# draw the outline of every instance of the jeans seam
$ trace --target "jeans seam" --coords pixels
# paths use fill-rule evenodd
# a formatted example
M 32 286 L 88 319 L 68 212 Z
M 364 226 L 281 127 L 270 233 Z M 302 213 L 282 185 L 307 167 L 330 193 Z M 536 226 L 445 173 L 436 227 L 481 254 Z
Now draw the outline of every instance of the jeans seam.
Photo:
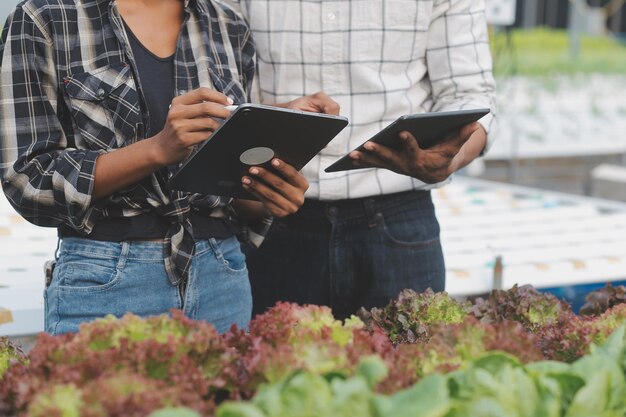
M 46 288 L 45 287 L 43 296 L 44 298 L 44 331 L 46 331 L 48 327 L 48 313 L 47 315 L 48 309 L 48 299 L 47 294 L 48 288 Z
M 53 334 L 57 334 L 57 330 L 61 320 L 60 309 L 60 291 L 57 292 L 56 301 L 56 314 L 57 314 L 54 326 L 53 333 Z
M 193 275 L 193 265 L 192 268 L 189 272 L 189 277 L 186 283 L 186 289 L 183 304 L 183 311 L 186 316 L 192 319 L 196 319 L 193 314 L 198 308 L 197 304 L 197 300 L 195 298 L 195 293 L 194 288 L 192 285 L 192 279 L 195 285 L 195 278 Z

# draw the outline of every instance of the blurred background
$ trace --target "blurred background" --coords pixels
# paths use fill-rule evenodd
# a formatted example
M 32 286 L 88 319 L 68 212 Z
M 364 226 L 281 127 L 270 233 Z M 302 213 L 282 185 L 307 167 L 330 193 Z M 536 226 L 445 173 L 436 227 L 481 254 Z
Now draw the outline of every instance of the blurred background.
M 486 159 L 472 168 L 470 174 L 495 180 L 626 201 L 626 53 L 626 9 L 624 0 L 487 0 L 488 17 L 492 27 L 492 48 L 494 60 L 494 71 L 498 81 L 498 107 L 500 127 L 494 147 Z
M 626 0 L 486 0 L 498 93 L 498 127 L 495 144 L 487 156 L 473 163 L 457 176 L 451 184 L 433 193 L 441 228 L 447 271 L 446 291 L 459 298 L 528 283 L 562 297 L 578 309 L 588 292 L 609 283 L 626 284 Z M 57 242 L 55 230 L 31 226 L 15 213 L 4 197 L 0 194 L 0 325 L 0 333 L 18 337 L 33 335 L 43 329 L 43 262 L 53 257 Z M 17 0 L 0 0 L 0 22 L 4 21 Z

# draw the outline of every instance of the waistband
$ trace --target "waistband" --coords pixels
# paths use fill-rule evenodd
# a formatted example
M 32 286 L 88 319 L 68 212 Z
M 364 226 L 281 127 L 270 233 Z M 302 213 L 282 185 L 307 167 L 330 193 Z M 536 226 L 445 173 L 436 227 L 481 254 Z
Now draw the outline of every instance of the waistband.
M 377 213 L 382 212 L 392 213 L 397 210 L 405 210 L 407 206 L 415 207 L 416 206 L 431 209 L 432 205 L 431 190 L 410 190 L 412 191 L 353 199 L 326 201 L 307 199 L 301 209 L 295 214 L 288 217 L 294 220 L 319 217 L 327 217 L 347 219 L 365 216 L 372 218 L 376 216 Z
M 117 259 L 122 256 L 128 259 L 163 263 L 163 242 L 137 241 L 132 241 L 116 242 L 95 240 L 87 238 L 71 237 L 61 239 L 58 256 L 61 257 L 68 253 L 100 259 Z M 216 251 L 218 246 L 224 244 L 223 242 L 230 242 L 233 244 L 238 244 L 236 237 L 231 237 L 224 239 L 211 238 L 207 239 L 199 239 L 195 241 L 196 256 L 210 250 Z
M 306 199 L 303 207 L 316 209 L 332 207 L 344 208 L 357 207 L 361 207 L 368 202 L 385 205 L 394 205 L 401 204 L 405 201 L 409 201 L 415 199 L 430 198 L 431 194 L 431 190 L 410 190 L 404 192 L 351 199 L 335 200 L 322 200 Z
M 92 233 L 86 236 L 66 226 L 59 226 L 58 233 L 59 238 L 68 238 L 72 237 L 111 242 L 116 242 L 150 240 L 158 240 L 164 238 L 170 225 L 168 220 L 153 212 L 150 212 L 131 217 L 103 218 L 98 220 L 93 228 Z M 192 211 L 190 215 L 190 220 L 194 229 L 194 235 L 196 239 L 206 239 L 210 238 L 225 239 L 234 236 L 238 230 L 237 224 L 226 218 L 216 218 L 200 214 Z

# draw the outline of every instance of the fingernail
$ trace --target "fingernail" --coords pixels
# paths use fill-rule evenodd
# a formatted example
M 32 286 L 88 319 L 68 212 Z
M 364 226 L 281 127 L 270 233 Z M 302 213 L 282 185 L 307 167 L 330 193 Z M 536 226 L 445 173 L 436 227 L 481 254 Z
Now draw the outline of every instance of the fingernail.
M 278 159 L 274 159 L 272 162 L 272 165 L 275 167 L 279 167 L 280 165 L 280 161 Z
M 229 104 L 230 105 L 234 104 L 234 100 L 230 97 L 227 97 L 227 101 Z
M 259 170 L 256 168 L 251 168 L 250 171 L 250 173 L 254 175 L 258 175 L 259 174 Z
M 242 178 L 242 183 L 245 185 L 249 185 L 251 184 L 251 180 L 249 178 L 245 177 Z
M 366 143 L 364 146 L 364 148 L 370 151 L 374 150 L 374 145 L 371 143 Z

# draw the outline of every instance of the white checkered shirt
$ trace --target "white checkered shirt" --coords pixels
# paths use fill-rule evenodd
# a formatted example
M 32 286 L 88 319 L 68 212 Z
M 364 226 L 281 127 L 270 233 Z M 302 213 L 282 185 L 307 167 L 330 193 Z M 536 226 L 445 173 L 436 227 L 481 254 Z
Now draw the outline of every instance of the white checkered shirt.
M 372 169 L 325 174 L 324 169 L 402 115 L 411 113 L 479 108 L 491 108 L 493 112 L 480 121 L 487 131 L 491 130 L 494 114 L 494 83 L 483 0 L 222 0 L 241 11 L 249 21 L 257 47 L 260 100 L 267 103 L 282 102 L 323 90 L 341 105 L 341 114 L 350 118 L 350 125 L 303 170 L 311 185 L 306 197 L 323 200 L 332 200 L 361 197 L 437 187 L 443 184 L 427 185 L 415 179 L 386 170 Z

